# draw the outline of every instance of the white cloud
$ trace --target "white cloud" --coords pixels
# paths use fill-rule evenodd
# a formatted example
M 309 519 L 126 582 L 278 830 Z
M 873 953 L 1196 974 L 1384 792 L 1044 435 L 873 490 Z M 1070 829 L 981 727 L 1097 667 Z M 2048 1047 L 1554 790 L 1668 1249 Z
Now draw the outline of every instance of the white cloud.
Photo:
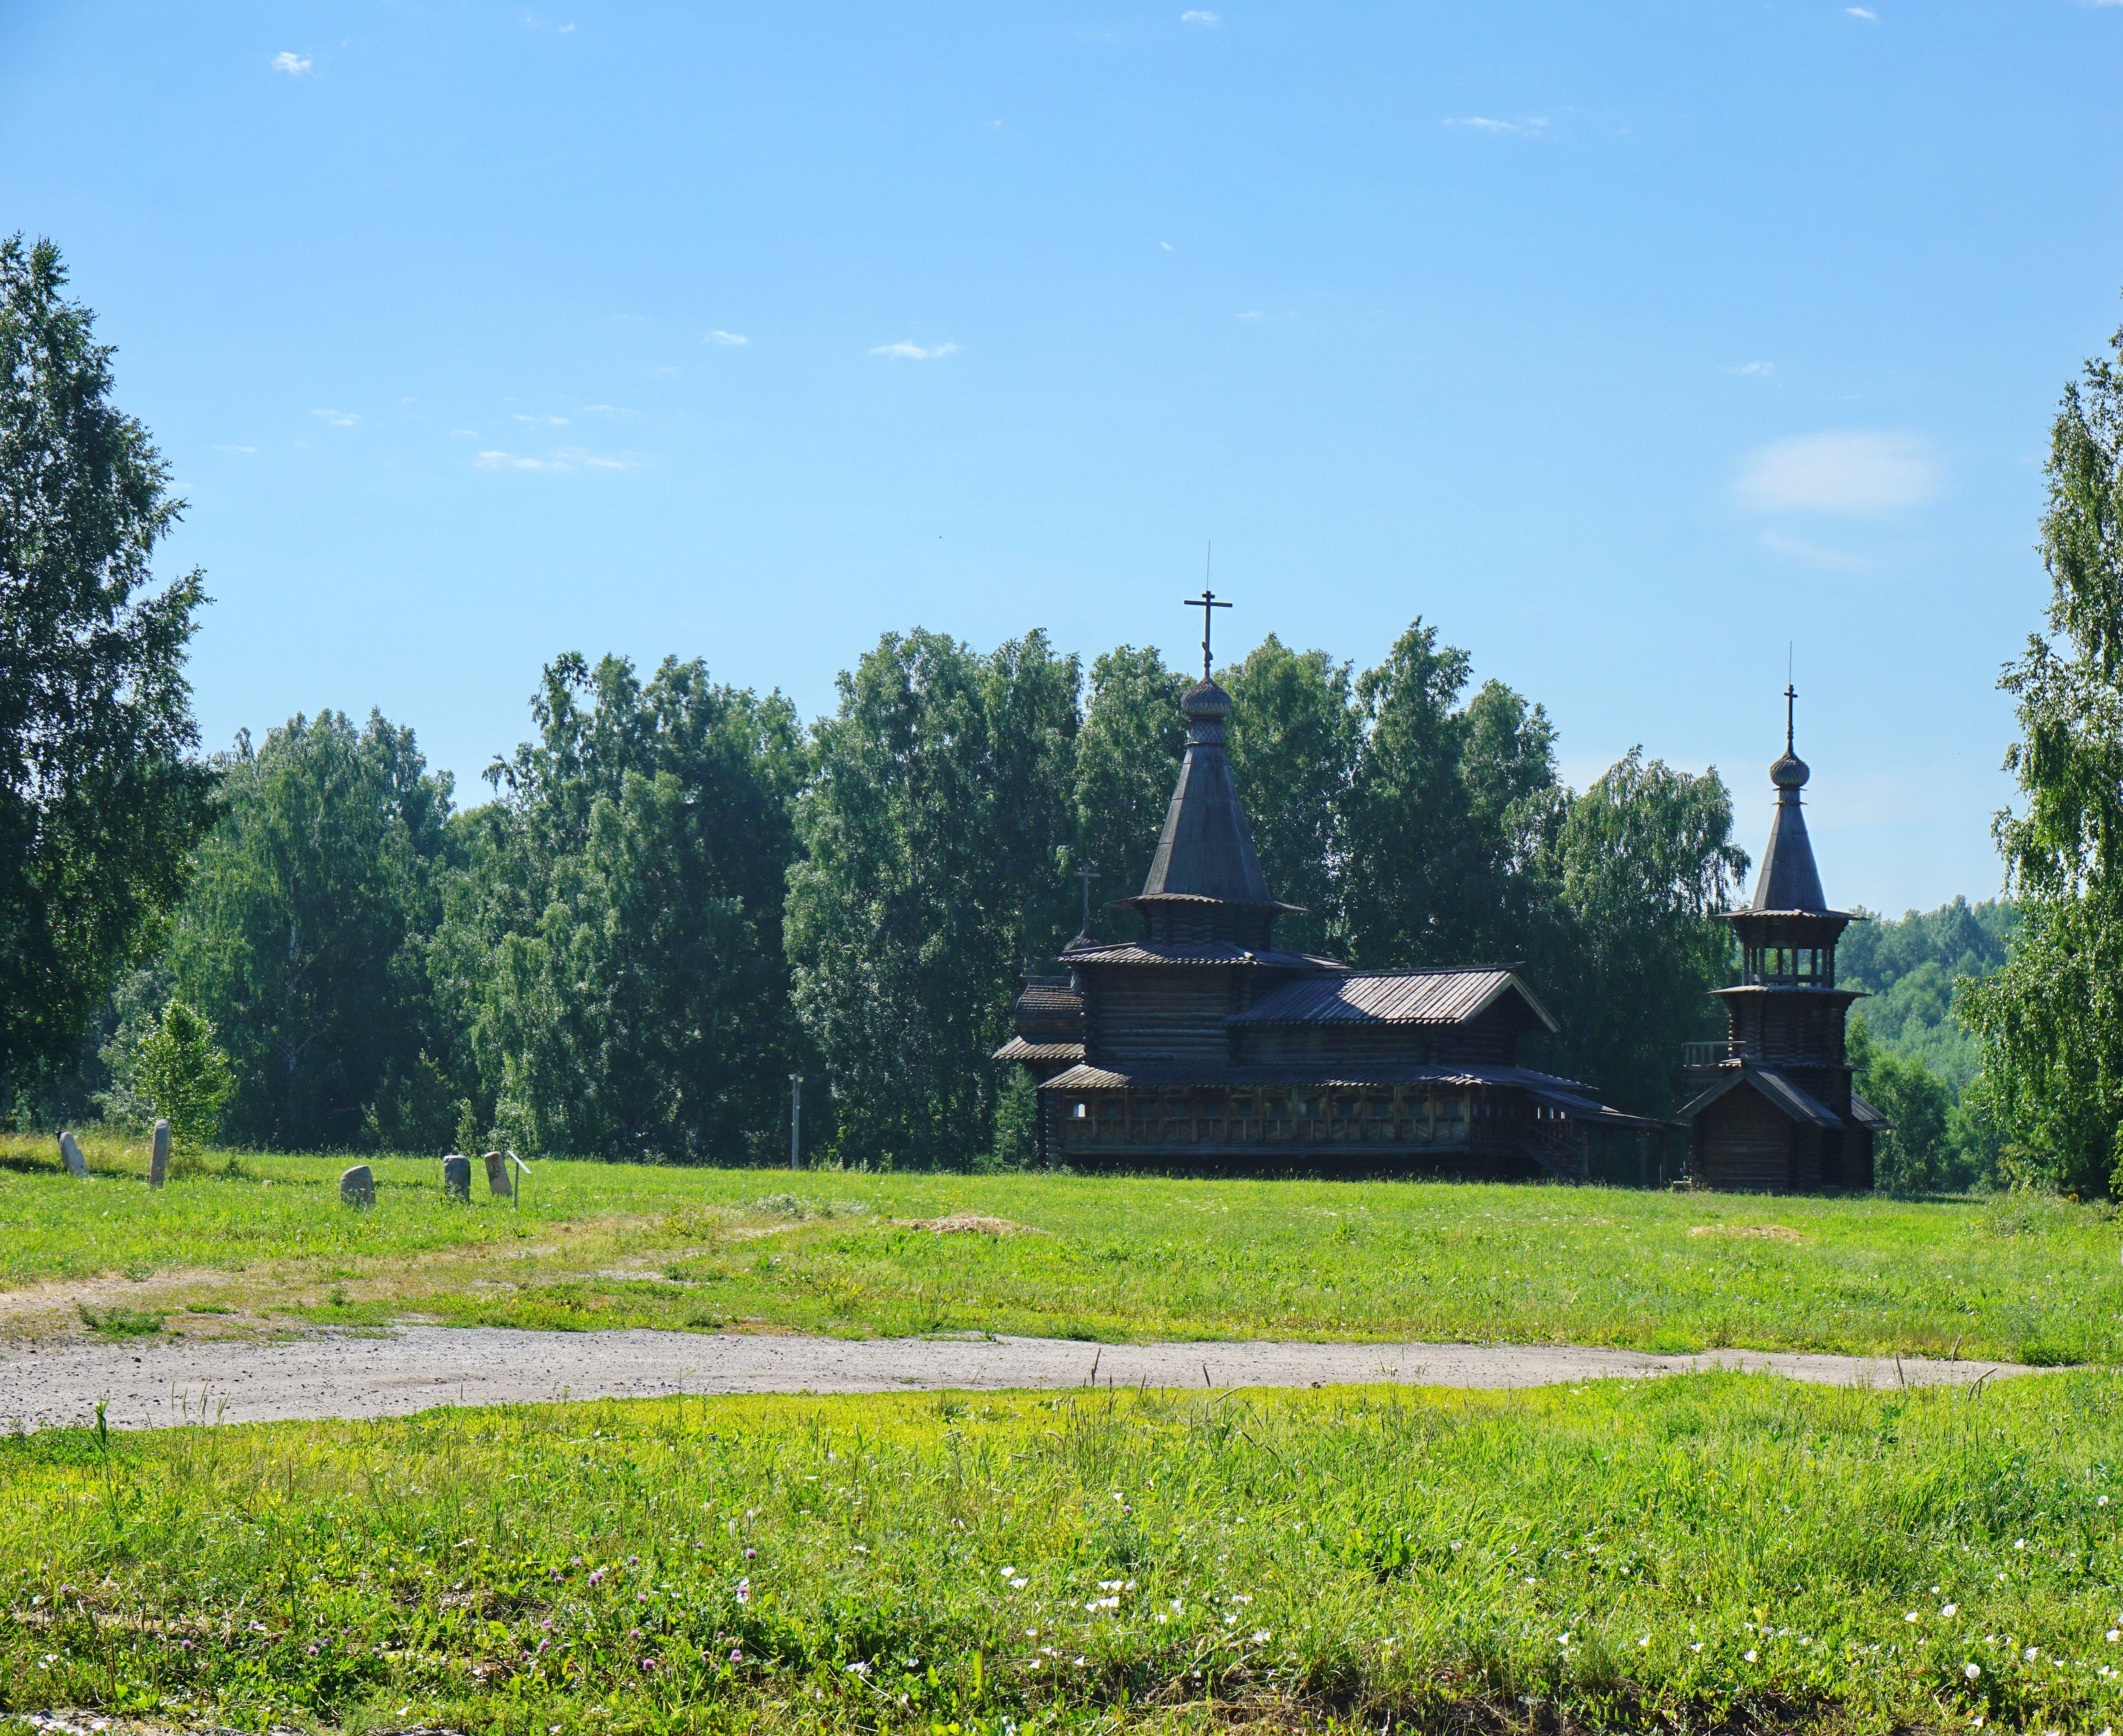
M 452 436 L 457 438 L 479 438 L 477 431 L 469 428 L 458 428 L 451 431 Z
M 1259 309 L 1240 312 L 1235 317 L 1241 321 L 1258 321 L 1265 316 Z
M 1760 512 L 1814 511 L 1862 517 L 1877 516 L 1926 503 L 1938 496 L 1942 484 L 1939 466 L 1919 442 L 1907 435 L 1863 432 L 1829 432 L 1774 441 L 1751 455 L 1737 488 L 1741 503 Z
M 517 413 L 511 419 L 527 426 L 541 426 L 565 427 L 569 425 L 568 418 L 560 416 L 536 415 Z
M 1180 15 L 1180 22 L 1212 29 L 1221 24 L 1220 15 L 1211 11 L 1191 8 Z
M 958 347 L 954 342 L 946 342 L 926 349 L 910 341 L 903 340 L 897 343 L 872 347 L 869 353 L 902 359 L 921 360 L 938 358 L 956 353 Z
M 676 366 L 665 366 L 643 370 L 649 377 L 668 379 L 678 377 L 682 371 Z
M 1162 250 L 1170 251 L 1174 249 L 1169 242 L 1160 241 L 1158 245 Z
M 1847 15 L 1865 21 L 1875 22 L 1878 21 L 1877 14 L 1870 9 L 1863 7 L 1852 6 L 1844 7 Z
M 1771 361 L 1758 360 L 1726 367 L 1723 371 L 1728 373 L 1742 377 L 1766 378 L 1774 375 L 1777 366 Z
M 1858 555 L 1821 548 L 1769 531 L 1762 537 L 1763 545 L 1772 551 L 1792 556 L 1808 566 L 1824 570 L 1861 573 L 1869 570 L 1870 563 Z
M 223 444 L 216 444 L 212 447 L 215 451 L 235 454 L 250 455 L 256 452 L 257 449 L 255 446 Z
M 1460 126 L 1492 133 L 1511 133 L 1539 137 L 1549 124 L 1546 117 L 1529 117 L 1516 122 L 1483 116 L 1447 118 L 1443 124 L 1449 126 Z
M 717 345 L 733 347 L 748 345 L 749 339 L 745 335 L 718 329 L 711 331 L 709 335 L 708 341 Z
M 600 403 L 579 407 L 579 414 L 591 414 L 610 418 L 628 417 L 634 414 L 630 409 Z
M 560 450 L 545 458 L 496 450 L 482 451 L 475 456 L 475 468 L 492 471 L 565 471 L 580 469 L 623 470 L 636 467 L 640 461 L 632 456 L 598 454 L 579 447 Z
M 283 51 L 274 56 L 269 64 L 275 72 L 298 77 L 307 75 L 313 68 L 313 59 L 300 56 L 291 51 Z
M 316 409 L 311 414 L 335 427 L 347 428 L 357 425 L 361 419 L 357 413 L 344 413 L 335 409 Z

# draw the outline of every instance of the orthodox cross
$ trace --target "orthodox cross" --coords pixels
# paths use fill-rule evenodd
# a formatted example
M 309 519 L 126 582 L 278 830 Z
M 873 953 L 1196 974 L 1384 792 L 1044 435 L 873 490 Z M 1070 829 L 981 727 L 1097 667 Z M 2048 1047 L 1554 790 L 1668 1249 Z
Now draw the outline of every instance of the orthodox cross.
M 1082 866 L 1073 871 L 1074 877 L 1083 882 L 1082 933 L 1088 936 L 1089 931 L 1090 882 L 1097 877 L 1101 877 L 1099 872 Z
M 1216 600 L 1213 591 L 1206 587 L 1199 598 L 1183 600 L 1183 606 L 1202 607 L 1204 612 L 1203 666 L 1203 681 L 1211 680 L 1211 611 L 1216 608 L 1229 608 L 1233 606 L 1230 602 Z
M 1788 707 L 1787 754 L 1794 753 L 1793 746 L 1795 721 L 1795 689 L 1788 680 L 1788 686 L 1784 695 L 1787 699 Z

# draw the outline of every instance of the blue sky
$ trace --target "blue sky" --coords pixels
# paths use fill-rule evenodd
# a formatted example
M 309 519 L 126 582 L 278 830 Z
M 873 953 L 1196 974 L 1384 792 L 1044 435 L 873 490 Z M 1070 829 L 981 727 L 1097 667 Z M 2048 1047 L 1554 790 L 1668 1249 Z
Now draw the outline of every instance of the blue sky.
M 206 568 L 215 601 L 196 645 L 197 707 L 209 746 L 327 705 L 408 723 L 473 799 L 480 768 L 523 737 L 538 667 L 560 650 L 703 657 L 718 679 L 787 690 L 808 714 L 880 631 L 923 624 L 985 646 L 1036 625 L 1087 655 L 1126 640 L 1186 657 L 1207 541 L 1234 653 L 1268 632 L 1366 664 L 1418 614 L 1554 714 L 1575 784 L 1631 746 L 1727 774 L 1751 851 L 1766 831 L 1788 641 L 1794 640 L 1814 831 L 1830 895 L 1892 911 L 1997 888 L 1989 830 L 2013 719 L 1994 675 L 2038 624 L 2048 588 L 2034 549 L 2048 423 L 2064 381 L 2123 320 L 2123 5 L 1749 3 L 817 7 L 269 5 L 38 7 L 0 0 L 0 227 L 54 237 L 118 356 L 120 400 L 154 429 L 191 508 L 166 559 Z

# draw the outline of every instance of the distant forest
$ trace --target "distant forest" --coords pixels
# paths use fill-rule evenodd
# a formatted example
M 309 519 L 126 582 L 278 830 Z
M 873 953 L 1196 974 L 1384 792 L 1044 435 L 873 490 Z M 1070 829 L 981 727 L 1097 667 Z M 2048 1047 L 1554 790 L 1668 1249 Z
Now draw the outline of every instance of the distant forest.
M 1977 1084 L 1984 1065 L 1980 1043 L 1952 1011 L 1957 984 L 1989 977 L 2005 966 L 2020 917 L 2014 905 L 2000 899 L 1971 904 L 1960 897 L 1934 910 L 1853 923 L 1838 947 L 1838 985 L 1868 991 L 1850 1016 L 1852 1052 L 1860 1068 L 1856 1088 L 1893 1116 L 1898 1129 L 1880 1155 L 1884 1182 L 1911 1189 L 1959 1188 L 1998 1180 L 2002 1144 L 1994 1117 Z
M 814 1154 L 874 1166 L 1007 1165 L 1029 1156 L 1029 1091 L 1015 1070 L 991 1063 L 1024 971 L 1052 963 L 1081 920 L 1077 867 L 1098 873 L 1092 930 L 1118 934 L 1132 919 L 1105 905 L 1137 889 L 1154 849 L 1183 742 L 1178 698 L 1189 680 L 1152 648 L 1119 648 L 1084 667 L 1034 633 L 988 652 L 921 630 L 887 636 L 841 680 L 837 709 L 806 729 L 785 698 L 716 684 L 701 664 L 670 660 L 644 681 L 623 660 L 557 659 L 532 701 L 532 737 L 489 770 L 492 799 L 463 808 L 401 723 L 302 716 L 215 758 L 221 811 L 151 963 L 120 979 L 75 1053 L 15 1087 L 17 1119 L 145 1116 L 142 1072 L 172 1001 L 205 1018 L 231 1065 L 221 1135 L 262 1149 L 437 1150 L 504 1139 L 523 1150 L 684 1162 L 780 1162 L 786 1152 L 787 1074 L 807 1074 L 806 1139 Z M 1727 937 L 1709 914 L 1727 903 L 1747 867 L 1722 781 L 1630 754 L 1582 792 L 1559 783 L 1550 719 L 1418 622 L 1371 669 L 1268 640 L 1218 676 L 1235 697 L 1230 752 L 1272 890 L 1305 911 L 1282 920 L 1284 943 L 1372 966 L 1518 960 L 1565 1027 L 1535 1064 L 1592 1082 L 1619 1107 L 1661 1113 L 1677 1104 L 1680 1045 L 1722 1028 L 1706 991 L 1727 976 Z

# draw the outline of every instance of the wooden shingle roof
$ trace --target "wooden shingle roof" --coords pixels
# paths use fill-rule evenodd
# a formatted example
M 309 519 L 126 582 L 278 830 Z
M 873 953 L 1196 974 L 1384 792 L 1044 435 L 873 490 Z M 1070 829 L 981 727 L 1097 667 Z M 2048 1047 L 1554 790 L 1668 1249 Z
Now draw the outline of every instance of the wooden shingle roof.
M 1559 1028 L 1556 1022 L 1512 970 L 1499 967 L 1340 974 L 1288 984 L 1225 1022 L 1228 1026 L 1379 1025 L 1452 1026 L 1464 1023 L 1485 1012 L 1504 996 L 1516 994 L 1551 1032 Z

